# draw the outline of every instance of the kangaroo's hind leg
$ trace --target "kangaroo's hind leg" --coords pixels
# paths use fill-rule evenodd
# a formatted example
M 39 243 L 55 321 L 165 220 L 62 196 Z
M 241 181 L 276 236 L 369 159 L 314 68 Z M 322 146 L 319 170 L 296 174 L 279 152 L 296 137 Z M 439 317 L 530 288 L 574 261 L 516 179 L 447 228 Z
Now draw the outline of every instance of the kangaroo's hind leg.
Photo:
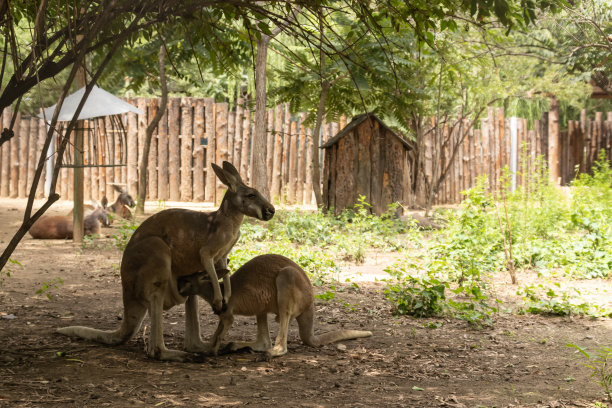
M 190 295 L 185 304 L 185 334 L 184 345 L 186 351 L 194 353 L 206 353 L 210 351 L 210 346 L 201 340 L 198 303 L 197 295 Z
M 172 275 L 170 250 L 162 239 L 155 237 L 150 237 L 127 247 L 122 264 L 122 276 L 124 291 L 128 291 L 134 299 L 146 304 L 151 319 L 151 328 L 147 353 L 151 357 L 161 360 L 174 361 L 185 361 L 189 354 L 181 351 L 167 349 L 164 342 L 163 333 L 163 313 L 164 307 L 170 307 L 178 303 L 179 299 L 171 299 L 170 290 Z
M 268 314 L 264 313 L 257 316 L 257 336 L 255 342 L 235 342 L 228 344 L 229 349 L 233 351 L 245 348 L 249 348 L 255 351 L 266 351 L 272 347 L 271 339 L 269 332 L 267 315 Z
M 268 350 L 266 354 L 268 358 L 273 357 L 281 356 L 287 353 L 287 341 L 289 325 L 293 317 L 297 316 L 300 312 L 300 300 L 303 295 L 299 288 L 300 273 L 292 267 L 285 267 L 279 273 L 276 279 L 277 293 L 277 309 L 279 326 L 277 336 L 274 347 Z

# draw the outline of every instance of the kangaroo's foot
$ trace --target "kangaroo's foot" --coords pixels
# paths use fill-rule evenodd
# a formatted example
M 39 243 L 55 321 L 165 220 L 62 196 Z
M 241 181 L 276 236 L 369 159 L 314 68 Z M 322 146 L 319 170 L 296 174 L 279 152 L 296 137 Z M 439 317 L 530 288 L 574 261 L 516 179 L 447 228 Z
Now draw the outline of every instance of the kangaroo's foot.
M 268 358 L 272 358 L 281 356 L 286 354 L 287 352 L 287 348 L 280 345 L 276 345 L 275 347 L 268 349 L 265 353 Z
M 254 351 L 258 352 L 262 352 L 267 351 L 271 346 L 257 341 L 255 342 L 230 342 L 224 347 L 230 351 L 236 351 L 248 348 Z

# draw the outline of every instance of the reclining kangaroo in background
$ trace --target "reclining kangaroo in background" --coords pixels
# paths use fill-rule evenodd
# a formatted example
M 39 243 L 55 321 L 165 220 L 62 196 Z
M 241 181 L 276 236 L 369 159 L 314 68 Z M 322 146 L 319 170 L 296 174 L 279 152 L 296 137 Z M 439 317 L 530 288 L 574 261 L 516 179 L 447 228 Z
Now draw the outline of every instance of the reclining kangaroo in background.
M 257 337 L 254 343 L 230 343 L 229 348 L 233 351 L 247 347 L 257 351 L 265 351 L 268 358 L 287 354 L 287 338 L 289 324 L 292 318 L 296 318 L 299 328 L 300 337 L 305 344 L 312 347 L 317 347 L 337 341 L 372 336 L 371 331 L 339 330 L 319 335 L 314 335 L 314 300 L 312 286 L 306 274 L 296 263 L 281 255 L 269 254 L 255 257 L 243 265 L 231 276 L 232 294 L 227 306 L 227 310 L 221 313 L 218 327 L 211 341 L 211 351 L 216 355 L 223 338 L 232 325 L 235 315 L 257 316 Z M 178 281 L 178 290 L 181 295 L 186 296 L 196 294 L 201 296 L 210 304 L 213 299 L 213 288 L 205 273 L 200 272 L 192 275 L 180 277 Z M 268 328 L 267 313 L 276 313 L 279 324 L 279 329 L 274 347 L 272 347 Z
M 103 197 L 100 204 L 108 211 L 112 213 L 117 214 L 122 218 L 131 219 L 132 215 L 129 208 L 133 208 L 136 204 L 132 197 L 125 188 L 115 184 L 111 184 L 116 191 L 120 193 L 117 199 L 112 205 L 108 206 L 108 200 L 106 196 Z M 84 209 L 85 215 L 94 210 L 95 210 L 96 206 L 89 204 L 85 204 Z M 73 208 L 67 215 L 72 217 L 74 209 Z
M 73 215 L 59 216 L 47 216 L 43 215 L 35 222 L 29 230 L 30 235 L 36 239 L 73 239 Z M 89 235 L 100 234 L 101 230 L 101 224 L 107 227 L 111 224 L 107 211 L 102 207 L 97 207 L 85 216 L 83 221 L 84 229 L 84 235 Z
M 57 329 L 59 333 L 113 345 L 125 343 L 137 332 L 147 311 L 152 319 L 147 355 L 162 360 L 183 361 L 190 355 L 182 351 L 167 349 L 163 340 L 162 311 L 185 302 L 186 313 L 185 350 L 191 352 L 205 352 L 209 349 L 200 337 L 199 314 L 197 296 L 183 297 L 177 290 L 177 281 L 179 277 L 205 269 L 212 288 L 211 304 L 215 313 L 220 313 L 231 294 L 229 276 L 223 276 L 225 298 L 221 293 L 216 268 L 227 273 L 227 256 L 239 237 L 241 224 L 245 215 L 266 221 L 272 218 L 275 211 L 273 206 L 256 190 L 245 185 L 234 166 L 227 162 L 223 162 L 223 169 L 212 163 L 214 171 L 221 182 L 229 187 L 218 210 L 208 213 L 183 209 L 168 209 L 155 214 L 143 222 L 133 234 L 124 252 L 121 265 L 124 311 L 124 316 L 120 327 L 112 332 L 79 326 L 74 326 Z

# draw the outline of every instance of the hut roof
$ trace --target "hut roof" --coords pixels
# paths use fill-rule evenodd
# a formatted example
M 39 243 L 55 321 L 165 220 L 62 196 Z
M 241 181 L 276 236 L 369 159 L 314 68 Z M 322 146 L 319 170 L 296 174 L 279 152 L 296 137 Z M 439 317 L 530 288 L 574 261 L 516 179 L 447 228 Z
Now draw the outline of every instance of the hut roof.
M 106 91 L 94 85 L 77 119 L 82 120 L 102 116 L 115 115 L 128 112 L 133 112 L 139 114 L 143 114 L 144 112 L 132 105 L 118 98 Z M 66 97 L 63 104 L 58 117 L 58 121 L 70 121 L 72 118 L 85 92 L 85 86 L 74 93 Z M 56 108 L 56 104 L 43 110 L 45 113 L 41 113 L 37 116 L 41 118 L 45 117 L 50 120 Z
M 410 142 L 399 135 L 394 131 L 387 126 L 379 117 L 372 113 L 365 113 L 354 117 L 349 124 L 348 124 L 340 131 L 333 137 L 329 139 L 326 143 L 321 146 L 321 149 L 330 147 L 336 143 L 343 137 L 354 129 L 359 125 L 365 121 L 369 117 L 370 117 L 379 122 L 380 125 L 399 140 L 401 141 L 404 146 L 408 149 L 414 149 L 414 146 Z

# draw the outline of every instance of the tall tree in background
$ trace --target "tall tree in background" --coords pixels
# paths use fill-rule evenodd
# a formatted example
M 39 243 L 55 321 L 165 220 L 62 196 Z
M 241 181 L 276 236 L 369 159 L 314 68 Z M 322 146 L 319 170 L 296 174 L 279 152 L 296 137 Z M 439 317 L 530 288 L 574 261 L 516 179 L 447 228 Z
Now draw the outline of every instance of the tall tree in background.
M 167 109 L 168 93 L 165 65 L 166 63 L 166 51 L 164 42 L 162 36 L 162 44 L 159 50 L 159 78 L 161 93 L 161 99 L 158 110 L 153 118 L 147 127 L 146 132 L 141 160 L 139 167 L 139 176 L 138 193 L 136 209 L 136 214 L 144 214 L 144 206 L 146 197 L 149 154 L 150 150 L 153 133 L 160 121 L 164 113 Z

